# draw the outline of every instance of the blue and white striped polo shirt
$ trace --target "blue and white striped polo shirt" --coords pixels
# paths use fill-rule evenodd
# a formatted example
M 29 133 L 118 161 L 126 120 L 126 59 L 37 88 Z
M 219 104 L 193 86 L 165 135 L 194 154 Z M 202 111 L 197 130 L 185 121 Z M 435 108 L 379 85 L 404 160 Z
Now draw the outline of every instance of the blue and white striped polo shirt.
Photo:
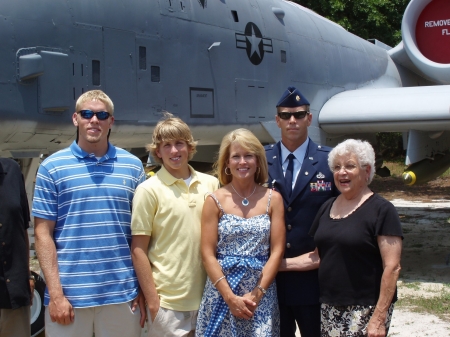
M 73 306 L 79 308 L 128 302 L 138 295 L 138 282 L 133 268 L 130 251 L 131 237 L 131 217 L 132 201 L 136 187 L 146 179 L 142 164 L 138 158 L 124 150 L 109 144 L 107 153 L 98 161 L 95 156 L 84 151 L 74 142 L 68 147 L 48 157 L 40 166 L 37 174 L 32 216 L 55 221 L 54 237 L 57 253 L 59 273 L 64 294 Z M 45 305 L 49 304 L 49 296 L 46 288 Z

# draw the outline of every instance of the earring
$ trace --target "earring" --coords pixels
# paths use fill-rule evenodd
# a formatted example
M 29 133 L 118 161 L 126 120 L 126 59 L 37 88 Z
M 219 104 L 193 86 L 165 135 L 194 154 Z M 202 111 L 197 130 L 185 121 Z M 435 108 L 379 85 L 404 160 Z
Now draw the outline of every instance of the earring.
M 225 167 L 224 171 L 226 175 L 231 175 L 231 169 L 230 171 L 229 167 Z M 227 171 L 225 170 L 229 169 L 229 173 L 227 173 Z

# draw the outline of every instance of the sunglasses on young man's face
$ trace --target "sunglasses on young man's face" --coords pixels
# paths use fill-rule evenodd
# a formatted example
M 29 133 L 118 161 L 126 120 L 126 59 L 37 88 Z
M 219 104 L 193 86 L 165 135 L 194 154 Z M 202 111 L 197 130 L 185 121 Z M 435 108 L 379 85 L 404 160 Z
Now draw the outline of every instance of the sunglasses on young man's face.
M 283 119 L 284 120 L 288 120 L 292 117 L 290 116 L 294 116 L 295 119 L 302 119 L 309 113 L 306 111 L 298 111 L 294 112 L 279 112 L 278 114 L 279 118 Z
M 108 112 L 104 111 L 94 112 L 90 110 L 82 110 L 78 112 L 81 116 L 82 118 L 87 119 L 91 119 L 94 115 L 96 116 L 98 120 L 105 120 L 107 119 L 112 115 Z

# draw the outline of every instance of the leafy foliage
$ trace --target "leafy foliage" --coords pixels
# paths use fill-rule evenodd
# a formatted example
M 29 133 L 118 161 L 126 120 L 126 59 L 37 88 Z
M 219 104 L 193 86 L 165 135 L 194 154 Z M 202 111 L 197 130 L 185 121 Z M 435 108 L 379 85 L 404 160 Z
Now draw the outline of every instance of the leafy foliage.
M 339 24 L 344 28 L 358 36 L 365 39 L 376 39 L 384 43 L 393 47 L 397 45 L 401 40 L 401 23 L 403 15 L 409 0 L 291 0 L 314 11 L 320 15 L 325 17 Z
M 395 158 L 399 159 L 404 163 L 404 156 L 405 152 L 403 148 L 403 140 L 402 133 L 398 132 L 381 132 L 376 134 L 377 145 L 376 143 L 375 148 L 377 154 L 382 155 L 383 158 L 391 160 Z

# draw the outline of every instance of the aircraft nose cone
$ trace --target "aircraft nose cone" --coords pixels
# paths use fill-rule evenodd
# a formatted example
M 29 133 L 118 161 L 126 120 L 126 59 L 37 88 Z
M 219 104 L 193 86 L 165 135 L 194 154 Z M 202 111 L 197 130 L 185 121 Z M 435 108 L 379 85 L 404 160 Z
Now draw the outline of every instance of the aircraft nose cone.
M 406 172 L 405 171 L 402 175 L 402 178 L 405 184 L 408 185 L 413 185 L 416 181 L 416 177 L 414 173 L 410 171 Z

